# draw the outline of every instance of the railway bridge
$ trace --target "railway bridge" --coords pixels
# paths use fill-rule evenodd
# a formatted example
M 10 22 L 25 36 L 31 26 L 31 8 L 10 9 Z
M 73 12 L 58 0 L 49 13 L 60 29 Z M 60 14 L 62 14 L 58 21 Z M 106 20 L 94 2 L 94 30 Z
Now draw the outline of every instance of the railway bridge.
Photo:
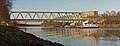
M 64 22 L 62 23 L 67 22 L 72 22 L 70 23 L 76 22 L 80 22 L 80 23 L 88 19 L 86 18 L 85 18 L 84 14 L 81 12 L 62 12 L 48 11 L 37 11 L 27 10 L 29 11 L 23 10 L 13 10 L 12 12 L 11 10 L 10 21 L 15 22 L 19 22 L 17 23 L 22 22 Z

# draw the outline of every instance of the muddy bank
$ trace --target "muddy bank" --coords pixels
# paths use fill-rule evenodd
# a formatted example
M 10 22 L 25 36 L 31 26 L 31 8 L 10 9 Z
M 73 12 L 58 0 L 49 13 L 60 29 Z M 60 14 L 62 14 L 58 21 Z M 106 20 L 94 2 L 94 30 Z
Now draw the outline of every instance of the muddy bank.
M 64 46 L 60 44 L 55 42 L 55 43 L 45 40 L 38 38 L 35 36 L 31 34 L 26 33 L 22 31 L 21 31 L 17 28 L 12 27 L 0 26 L 0 46 Z

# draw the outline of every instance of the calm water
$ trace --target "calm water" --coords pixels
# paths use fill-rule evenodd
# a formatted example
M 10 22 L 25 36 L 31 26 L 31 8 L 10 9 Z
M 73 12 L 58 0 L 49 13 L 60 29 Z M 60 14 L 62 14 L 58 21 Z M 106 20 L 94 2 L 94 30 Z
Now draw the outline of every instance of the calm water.
M 28 33 L 31 33 L 38 37 L 42 38 L 46 40 L 49 40 L 53 42 L 57 42 L 62 44 L 66 46 L 120 46 L 120 28 L 88 28 L 84 29 L 76 28 L 56 28 L 42 27 L 20 27 L 22 31 L 23 30 Z

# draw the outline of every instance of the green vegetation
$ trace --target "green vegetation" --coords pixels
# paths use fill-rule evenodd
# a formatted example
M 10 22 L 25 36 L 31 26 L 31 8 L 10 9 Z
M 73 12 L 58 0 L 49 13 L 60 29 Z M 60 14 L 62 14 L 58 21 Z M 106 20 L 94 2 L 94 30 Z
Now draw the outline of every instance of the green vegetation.
M 17 28 L 12 27 L 0 26 L 0 46 L 64 46 L 62 45 L 57 43 L 53 43 L 49 41 L 38 38 L 31 34 L 25 33 L 22 31 L 21 31 Z

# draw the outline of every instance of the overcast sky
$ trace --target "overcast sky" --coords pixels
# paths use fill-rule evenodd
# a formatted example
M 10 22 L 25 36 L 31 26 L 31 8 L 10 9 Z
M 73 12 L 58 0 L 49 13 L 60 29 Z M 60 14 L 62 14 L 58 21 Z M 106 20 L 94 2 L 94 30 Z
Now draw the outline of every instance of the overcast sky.
M 14 10 L 48 10 L 52 11 L 50 10 L 59 11 L 85 11 L 96 10 L 100 12 L 101 14 L 103 11 L 110 10 L 108 11 L 115 10 L 117 11 L 120 10 L 120 0 L 17 0 L 14 2 L 13 9 Z

